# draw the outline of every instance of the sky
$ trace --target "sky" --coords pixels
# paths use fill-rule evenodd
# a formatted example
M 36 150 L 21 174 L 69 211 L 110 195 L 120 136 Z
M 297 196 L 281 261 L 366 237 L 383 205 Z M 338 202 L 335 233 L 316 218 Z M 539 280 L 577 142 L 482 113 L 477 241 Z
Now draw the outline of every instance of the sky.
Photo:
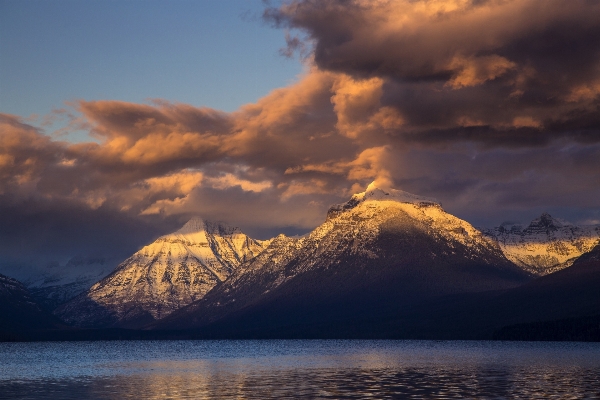
M 0 110 L 26 118 L 32 115 L 42 117 L 65 107 L 64 103 L 82 100 L 108 99 L 142 103 L 150 99 L 160 99 L 200 106 L 207 106 L 230 113 L 248 102 L 254 102 L 274 88 L 288 85 L 302 69 L 302 64 L 279 55 L 279 49 L 286 45 L 284 36 L 260 20 L 264 7 L 261 1 L 229 0 L 218 1 L 166 0 L 123 1 L 71 0 L 46 1 L 42 0 L 2 0 L 0 4 L 0 50 L 2 57 L 0 72 Z M 78 141 L 86 137 L 73 137 Z
M 526 222 L 545 212 L 577 224 L 600 224 L 600 2 L 588 0 L 381 0 L 198 1 L 66 1 L 0 0 L 0 255 L 4 263 L 62 262 L 75 255 L 125 256 L 159 235 L 172 231 L 193 215 L 234 224 L 253 237 L 264 239 L 279 233 L 303 234 L 323 222 L 328 208 L 363 190 L 371 182 L 440 200 L 445 210 L 478 226 L 495 226 L 505 221 Z

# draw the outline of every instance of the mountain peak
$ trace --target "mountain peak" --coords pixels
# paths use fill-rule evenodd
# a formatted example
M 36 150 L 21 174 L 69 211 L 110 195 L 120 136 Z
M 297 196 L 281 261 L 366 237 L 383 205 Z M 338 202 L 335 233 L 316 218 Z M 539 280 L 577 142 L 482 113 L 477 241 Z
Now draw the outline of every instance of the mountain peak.
M 204 221 L 201 217 L 197 216 L 194 216 L 177 231 L 179 233 L 191 233 L 203 231 L 205 230 L 206 225 Z
M 209 233 L 221 235 L 229 235 L 235 233 L 241 233 L 238 227 L 231 227 L 221 222 L 208 221 L 198 216 L 194 216 L 181 228 L 174 233 L 179 234 L 191 234 L 205 231 Z
M 378 185 L 375 181 L 368 185 L 365 191 L 360 193 L 354 194 L 348 202 L 341 204 L 333 205 L 328 212 L 328 216 L 351 209 L 364 202 L 371 201 L 392 201 L 402 203 L 420 204 L 425 203 L 431 205 L 442 206 L 436 199 L 417 195 L 400 190 L 387 187 L 383 185 Z
M 365 191 L 354 195 L 353 197 L 365 201 L 373 200 L 390 201 L 395 201 L 403 203 L 431 203 L 440 204 L 436 199 L 417 195 L 404 191 L 391 188 L 383 185 L 378 185 L 375 181 L 368 185 Z
M 551 216 L 548 212 L 543 212 L 539 217 L 524 225 L 507 222 L 495 228 L 483 231 L 486 235 L 499 242 L 501 248 L 508 259 L 535 275 L 545 275 L 571 266 L 575 260 L 584 253 L 589 251 L 599 242 L 600 234 L 600 226 L 575 225 L 562 219 Z
M 547 212 L 543 212 L 540 217 L 533 220 L 526 229 L 526 231 L 555 231 L 561 228 L 566 224 L 561 220 L 554 218 Z
M 139 327 L 148 322 L 163 317 L 173 311 L 201 298 L 217 284 L 224 281 L 245 262 L 257 256 L 269 245 L 270 241 L 259 241 L 249 237 L 236 228 L 217 222 L 211 222 L 199 217 L 193 217 L 177 232 L 162 236 L 152 243 L 148 244 L 123 262 L 109 275 L 94 285 L 83 295 L 77 297 L 62 305 L 56 312 L 71 323 L 80 326 L 108 326 Z

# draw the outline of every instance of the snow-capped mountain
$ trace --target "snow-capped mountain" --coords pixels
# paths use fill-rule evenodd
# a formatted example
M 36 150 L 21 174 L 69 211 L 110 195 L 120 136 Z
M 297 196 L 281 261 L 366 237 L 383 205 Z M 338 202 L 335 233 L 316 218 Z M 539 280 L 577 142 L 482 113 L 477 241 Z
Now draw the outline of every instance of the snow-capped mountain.
M 516 224 L 506 224 L 483 232 L 488 236 L 497 240 L 507 258 L 531 273 L 537 275 L 545 275 L 569 267 L 578 257 L 594 248 L 600 241 L 600 225 L 588 226 L 577 226 L 553 217 L 547 213 L 543 213 L 540 217 L 535 219 L 526 227 Z
M 2 273 L 21 282 L 25 286 L 38 303 L 50 310 L 87 290 L 94 284 L 114 270 L 119 261 L 102 257 L 85 257 L 80 255 L 71 258 L 65 263 L 51 262 L 44 265 L 35 264 L 15 265 L 2 265 Z
M 151 244 L 144 247 L 119 265 L 114 272 L 91 287 L 90 290 L 58 308 L 55 313 L 69 323 L 79 326 L 91 327 L 96 326 L 116 326 L 135 327 L 165 316 L 177 309 L 201 298 L 218 283 L 224 281 L 243 263 L 253 258 L 262 252 L 269 242 L 252 239 L 236 228 L 203 220 L 199 218 L 193 218 L 178 231 L 161 237 Z
M 407 307 L 417 301 L 445 294 L 483 291 L 517 286 L 529 280 L 529 276 L 505 258 L 498 245 L 468 223 L 445 212 L 434 199 L 417 196 L 398 190 L 377 187 L 371 183 L 365 192 L 354 195 L 348 202 L 331 207 L 325 222 L 303 238 L 295 239 L 278 236 L 263 253 L 246 264 L 221 285 L 216 287 L 203 298 L 176 312 L 153 325 L 164 329 L 197 327 L 215 323 L 238 323 L 236 330 L 300 324 L 328 324 L 335 320 L 362 318 L 392 307 Z
M 75 256 L 63 265 L 56 263 L 48 266 L 44 269 L 35 273 L 31 273 L 24 281 L 29 291 L 36 300 L 46 308 L 51 310 L 82 293 L 86 291 L 94 284 L 112 272 L 118 263 L 117 261 L 100 257 L 89 257 Z

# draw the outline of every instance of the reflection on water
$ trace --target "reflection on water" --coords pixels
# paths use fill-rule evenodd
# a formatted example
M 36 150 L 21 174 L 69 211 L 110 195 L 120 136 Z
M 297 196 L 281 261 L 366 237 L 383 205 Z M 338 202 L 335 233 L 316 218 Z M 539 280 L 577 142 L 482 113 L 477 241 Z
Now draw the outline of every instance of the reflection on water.
M 0 343 L 0 398 L 45 399 L 129 399 L 171 399 L 371 398 L 600 398 L 600 344 L 566 343 L 452 342 L 407 341 L 164 341 L 158 342 Z

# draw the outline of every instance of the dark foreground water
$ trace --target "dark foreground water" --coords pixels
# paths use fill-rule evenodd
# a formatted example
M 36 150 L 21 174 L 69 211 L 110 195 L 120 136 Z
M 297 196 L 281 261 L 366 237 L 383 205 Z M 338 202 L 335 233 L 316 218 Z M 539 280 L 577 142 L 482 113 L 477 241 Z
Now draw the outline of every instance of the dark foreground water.
M 206 341 L 11 343 L 0 343 L 0 398 L 37 399 L 189 399 L 382 398 L 563 398 L 567 399 L 600 398 L 600 344 L 568 343 L 389 341 L 312 341 Z

